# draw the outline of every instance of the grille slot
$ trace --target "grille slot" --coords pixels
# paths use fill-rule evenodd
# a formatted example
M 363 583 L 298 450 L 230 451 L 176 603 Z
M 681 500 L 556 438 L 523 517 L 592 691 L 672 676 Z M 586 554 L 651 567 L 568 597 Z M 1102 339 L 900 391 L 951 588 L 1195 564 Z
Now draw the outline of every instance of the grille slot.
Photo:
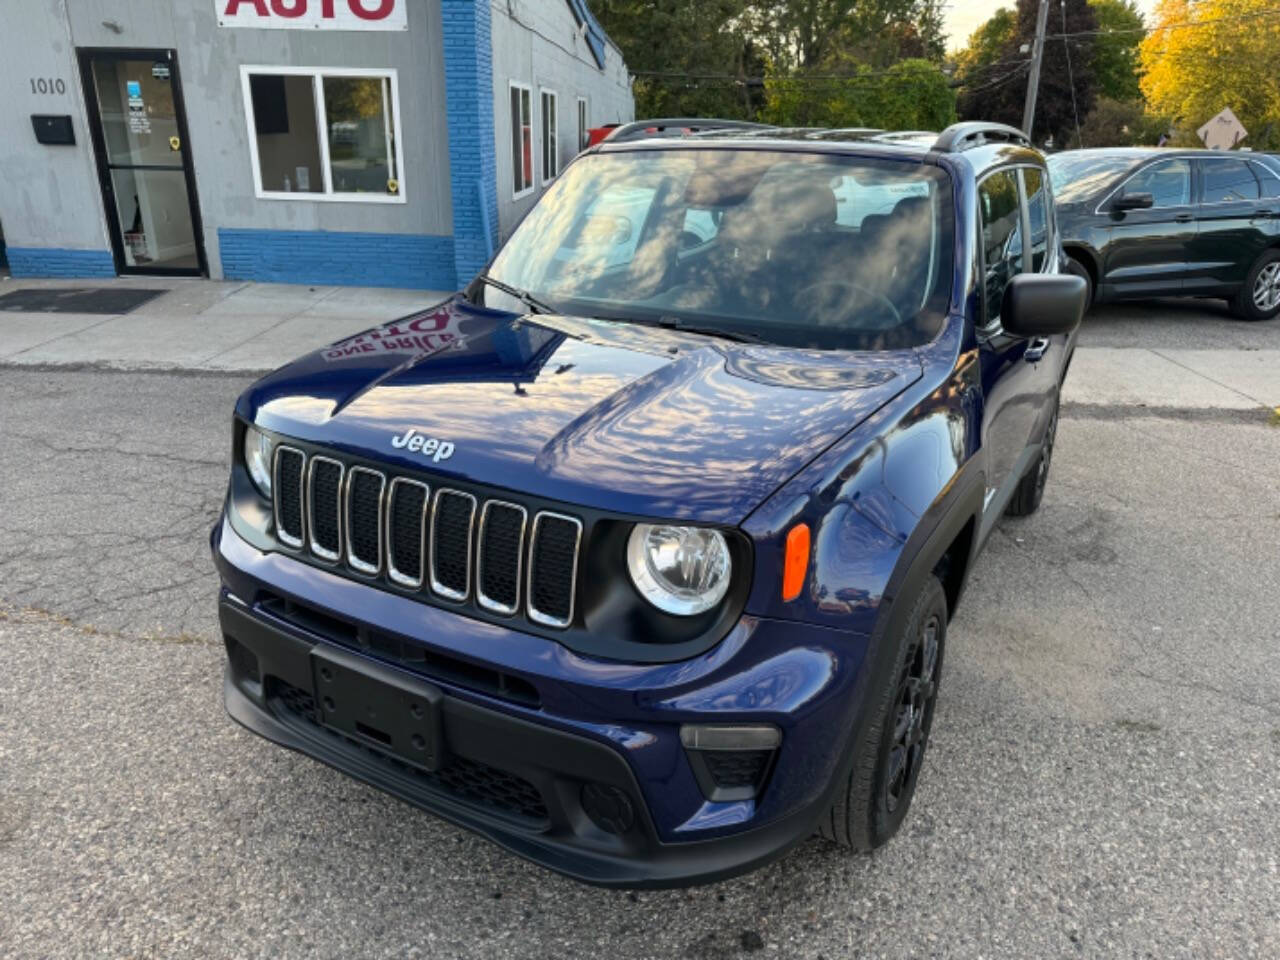
M 385 479 L 384 474 L 362 467 L 353 467 L 348 474 L 346 511 L 347 561 L 352 568 L 365 574 L 376 574 L 380 571 L 383 539 L 382 528 L 382 508 Z
M 560 628 L 567 627 L 573 620 L 578 553 L 583 524 L 576 518 L 543 510 L 535 516 L 531 536 L 528 576 L 528 615 L 534 622 Z
M 304 495 L 303 491 L 305 456 L 300 450 L 279 445 L 276 449 L 273 482 L 274 504 L 274 517 L 278 539 L 287 546 L 297 548 L 302 546 L 304 533 L 303 514 Z
M 428 497 L 429 491 L 425 484 L 404 478 L 396 478 L 391 483 L 387 507 L 387 569 L 389 578 L 400 585 L 416 589 L 422 585 L 425 548 Z
M 344 466 L 340 463 L 327 457 L 313 456 L 309 464 L 307 498 L 309 543 L 312 553 L 326 561 L 337 561 L 341 554 L 341 536 L 340 509 Z
M 524 535 L 527 518 L 526 508 L 505 501 L 491 500 L 484 504 L 480 522 L 477 553 L 477 600 L 482 607 L 507 616 L 519 610 Z
M 470 575 L 472 555 L 471 531 L 476 507 L 476 497 L 456 490 L 439 490 L 435 495 L 432 516 L 432 525 L 430 541 L 430 577 L 432 589 L 445 598 L 457 601 L 465 600 L 470 592 Z

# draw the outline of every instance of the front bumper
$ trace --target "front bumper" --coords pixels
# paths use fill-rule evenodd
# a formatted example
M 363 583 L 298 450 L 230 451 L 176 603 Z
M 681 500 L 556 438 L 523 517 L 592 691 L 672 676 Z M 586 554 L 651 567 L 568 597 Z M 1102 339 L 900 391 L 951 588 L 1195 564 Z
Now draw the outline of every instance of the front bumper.
M 826 806 L 852 719 L 865 642 L 856 635 L 780 622 L 748 623 L 703 657 L 675 664 L 637 666 L 584 659 L 540 638 L 501 629 L 420 604 L 248 546 L 225 522 L 213 531 L 212 549 L 225 585 L 218 612 L 230 655 L 224 686 L 227 710 L 241 725 L 277 743 L 295 749 L 479 834 L 534 862 L 584 882 L 624 887 L 667 886 L 713 881 L 757 867 L 810 835 Z M 368 649 L 349 651 L 373 673 L 391 670 L 428 682 L 443 693 L 440 710 L 447 765 L 429 776 L 364 743 L 336 733 L 315 721 L 312 651 L 336 646 L 320 626 L 282 619 L 272 601 L 282 597 L 339 615 L 355 609 L 373 629 L 397 633 L 441 654 L 473 654 L 539 696 L 536 704 L 514 702 L 429 667 L 408 670 Z M 678 740 L 681 722 L 773 722 L 785 731 L 769 782 L 757 800 L 715 804 L 703 798 Z M 604 825 L 585 808 L 603 795 L 622 813 Z

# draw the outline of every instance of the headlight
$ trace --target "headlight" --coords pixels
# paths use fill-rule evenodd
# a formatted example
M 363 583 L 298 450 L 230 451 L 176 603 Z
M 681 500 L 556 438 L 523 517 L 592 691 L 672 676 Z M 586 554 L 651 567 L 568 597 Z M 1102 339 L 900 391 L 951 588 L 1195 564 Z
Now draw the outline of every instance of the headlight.
M 698 527 L 637 524 L 630 534 L 627 551 L 629 573 L 636 587 L 649 603 L 668 613 L 685 616 L 695 615 L 713 608 L 724 598 L 729 586 L 732 565 L 725 537 L 717 531 Z
M 244 460 L 253 483 L 262 495 L 270 499 L 272 495 L 272 462 L 273 444 L 268 436 L 251 425 L 246 428 L 244 438 Z

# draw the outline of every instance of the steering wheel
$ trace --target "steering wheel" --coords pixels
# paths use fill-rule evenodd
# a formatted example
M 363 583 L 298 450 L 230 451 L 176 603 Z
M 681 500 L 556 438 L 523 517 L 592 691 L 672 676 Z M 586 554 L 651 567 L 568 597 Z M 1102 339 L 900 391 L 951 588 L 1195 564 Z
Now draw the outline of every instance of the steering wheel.
M 860 329 L 889 329 L 902 323 L 903 319 L 901 313 L 891 300 L 884 295 L 852 282 L 840 280 L 825 280 L 809 284 L 798 292 L 795 299 L 798 305 L 813 300 L 811 314 L 816 315 L 817 323 L 822 326 L 842 326 L 869 303 L 876 303 L 886 308 L 892 316 L 892 324 L 874 326 L 864 323 L 858 325 Z

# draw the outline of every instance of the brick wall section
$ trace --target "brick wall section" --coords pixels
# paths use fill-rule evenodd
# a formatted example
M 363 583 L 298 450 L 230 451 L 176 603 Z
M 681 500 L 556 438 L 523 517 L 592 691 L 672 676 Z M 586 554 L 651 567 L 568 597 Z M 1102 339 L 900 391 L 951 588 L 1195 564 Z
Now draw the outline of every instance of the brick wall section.
M 218 237 L 224 278 L 268 282 L 391 287 L 448 291 L 456 288 L 453 239 L 446 236 L 318 231 L 289 231 L 219 228 Z
M 490 0 L 441 0 L 444 50 L 455 261 L 457 285 L 465 285 L 488 261 L 495 241 L 498 221 L 493 101 L 491 21 Z
M 107 250 L 98 250 L 50 248 L 7 247 L 7 256 L 12 277 L 92 278 L 117 276 L 112 253 Z

